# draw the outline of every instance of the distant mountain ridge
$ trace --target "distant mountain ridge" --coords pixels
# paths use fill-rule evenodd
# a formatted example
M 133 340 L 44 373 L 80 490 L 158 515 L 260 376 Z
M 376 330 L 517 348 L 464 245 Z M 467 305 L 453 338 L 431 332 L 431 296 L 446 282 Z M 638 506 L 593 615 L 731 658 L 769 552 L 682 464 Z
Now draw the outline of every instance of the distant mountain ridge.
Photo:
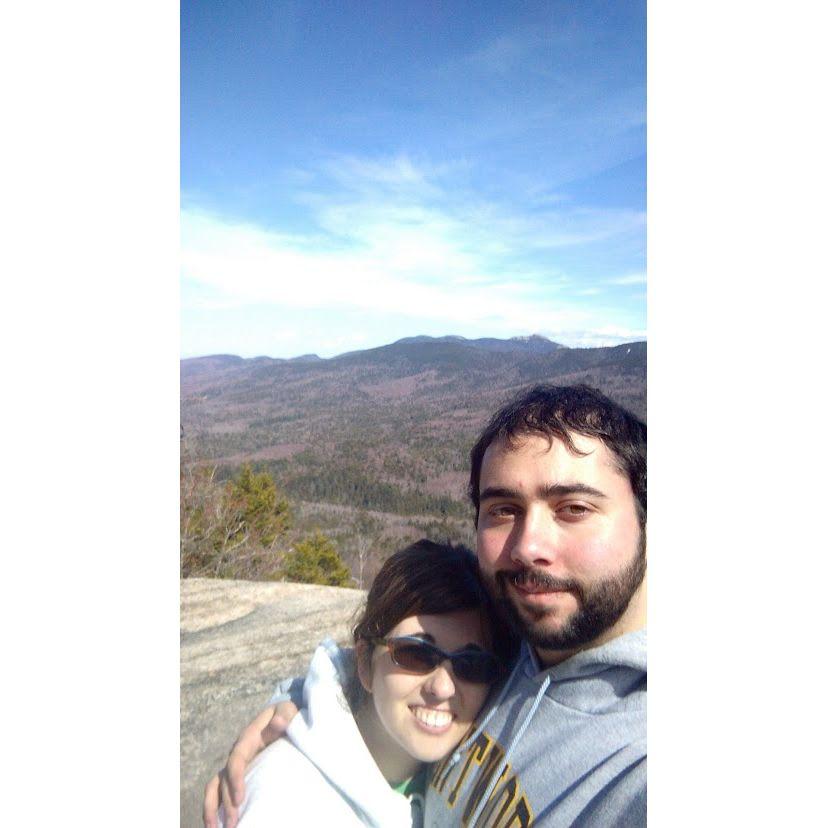
M 546 353 L 566 347 L 540 335 L 535 334 L 530 336 L 517 336 L 505 340 L 491 337 L 470 339 L 460 336 L 451 335 L 440 337 L 419 336 L 404 338 L 396 341 L 393 345 L 433 342 L 452 342 L 472 347 L 500 353 L 515 351 Z
M 456 335 L 449 335 L 438 337 L 422 335 L 402 338 L 390 344 L 362 350 L 349 351 L 326 358 L 320 357 L 315 353 L 311 353 L 289 358 L 261 356 L 250 358 L 259 362 L 317 362 L 340 359 L 369 351 L 375 352 L 384 349 L 393 349 L 397 346 L 446 343 L 450 343 L 498 353 L 518 352 L 533 353 L 547 353 L 567 347 L 540 335 L 535 334 L 528 336 L 519 336 L 503 339 L 489 337 L 470 339 Z M 237 363 L 245 359 L 239 356 L 222 354 L 188 358 L 181 361 L 205 360 Z

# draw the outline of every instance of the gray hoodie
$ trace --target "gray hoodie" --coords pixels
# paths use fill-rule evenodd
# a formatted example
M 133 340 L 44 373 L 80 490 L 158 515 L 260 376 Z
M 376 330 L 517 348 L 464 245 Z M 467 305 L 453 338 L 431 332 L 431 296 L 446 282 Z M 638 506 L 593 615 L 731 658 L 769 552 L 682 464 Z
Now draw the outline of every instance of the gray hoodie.
M 434 767 L 426 799 L 425 824 L 427 828 L 459 825 L 480 828 L 516 828 L 520 826 L 641 826 L 646 825 L 646 631 L 642 630 L 613 640 L 604 645 L 578 653 L 555 667 L 542 670 L 531 648 L 524 642 L 514 670 L 481 716 L 480 723 L 455 752 Z

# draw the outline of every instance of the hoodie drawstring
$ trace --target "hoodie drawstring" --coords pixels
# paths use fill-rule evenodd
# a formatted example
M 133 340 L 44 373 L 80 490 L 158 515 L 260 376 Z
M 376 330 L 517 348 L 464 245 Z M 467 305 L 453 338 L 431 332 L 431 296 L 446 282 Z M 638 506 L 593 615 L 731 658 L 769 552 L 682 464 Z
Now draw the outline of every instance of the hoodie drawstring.
M 468 746 L 474 742 L 483 731 L 486 725 L 498 708 L 509 689 L 521 665 L 521 661 L 518 661 L 497 697 L 495 701 L 490 707 L 487 713 L 469 737 L 466 738 L 455 750 L 448 763 L 449 768 L 453 767 L 460 759 L 462 753 Z
M 540 687 L 529 711 L 524 718 L 518 731 L 510 743 L 500 763 L 492 777 L 483 795 L 479 801 L 471 820 L 468 824 L 468 828 L 474 828 L 480 815 L 488 801 L 514 749 L 522 738 L 537 710 L 551 680 L 551 676 L 547 675 Z M 499 695 L 498 702 L 502 699 L 503 693 Z M 511 676 L 507 685 L 512 681 Z M 489 715 L 484 721 L 488 721 Z

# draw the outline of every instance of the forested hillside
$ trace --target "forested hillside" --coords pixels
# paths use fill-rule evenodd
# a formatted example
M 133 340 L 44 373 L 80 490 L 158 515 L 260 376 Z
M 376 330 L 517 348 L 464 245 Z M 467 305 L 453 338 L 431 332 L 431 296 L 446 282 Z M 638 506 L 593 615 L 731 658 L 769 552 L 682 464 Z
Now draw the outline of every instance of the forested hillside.
M 311 354 L 291 360 L 213 356 L 181 361 L 182 476 L 196 468 L 210 469 L 215 486 L 238 475 L 246 462 L 258 473 L 267 473 L 290 504 L 291 524 L 270 547 L 276 557 L 316 529 L 332 540 L 358 583 L 365 586 L 378 565 L 398 544 L 425 535 L 472 542 L 470 512 L 465 495 L 469 451 L 477 432 L 501 402 L 516 391 L 539 382 L 586 383 L 597 387 L 639 415 L 646 417 L 646 342 L 636 342 L 611 348 L 569 349 L 538 336 L 508 340 L 414 337 L 385 346 L 323 360 Z

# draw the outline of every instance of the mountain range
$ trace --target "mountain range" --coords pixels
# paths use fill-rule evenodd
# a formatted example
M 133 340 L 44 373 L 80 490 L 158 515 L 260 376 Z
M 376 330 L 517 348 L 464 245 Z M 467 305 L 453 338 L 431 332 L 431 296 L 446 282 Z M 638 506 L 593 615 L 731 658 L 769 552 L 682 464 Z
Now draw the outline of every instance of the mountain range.
M 290 359 L 215 355 L 181 360 L 181 421 L 185 458 L 215 465 L 219 478 L 229 476 L 246 461 L 269 471 L 294 504 L 301 521 L 337 536 L 347 552 L 357 519 L 390 542 L 427 533 L 470 539 L 470 511 L 465 498 L 469 450 L 478 432 L 498 406 L 518 390 L 541 382 L 584 383 L 598 388 L 641 417 L 646 418 L 646 341 L 601 348 L 569 348 L 539 336 L 506 339 L 414 336 L 387 345 L 322 359 L 313 353 Z

